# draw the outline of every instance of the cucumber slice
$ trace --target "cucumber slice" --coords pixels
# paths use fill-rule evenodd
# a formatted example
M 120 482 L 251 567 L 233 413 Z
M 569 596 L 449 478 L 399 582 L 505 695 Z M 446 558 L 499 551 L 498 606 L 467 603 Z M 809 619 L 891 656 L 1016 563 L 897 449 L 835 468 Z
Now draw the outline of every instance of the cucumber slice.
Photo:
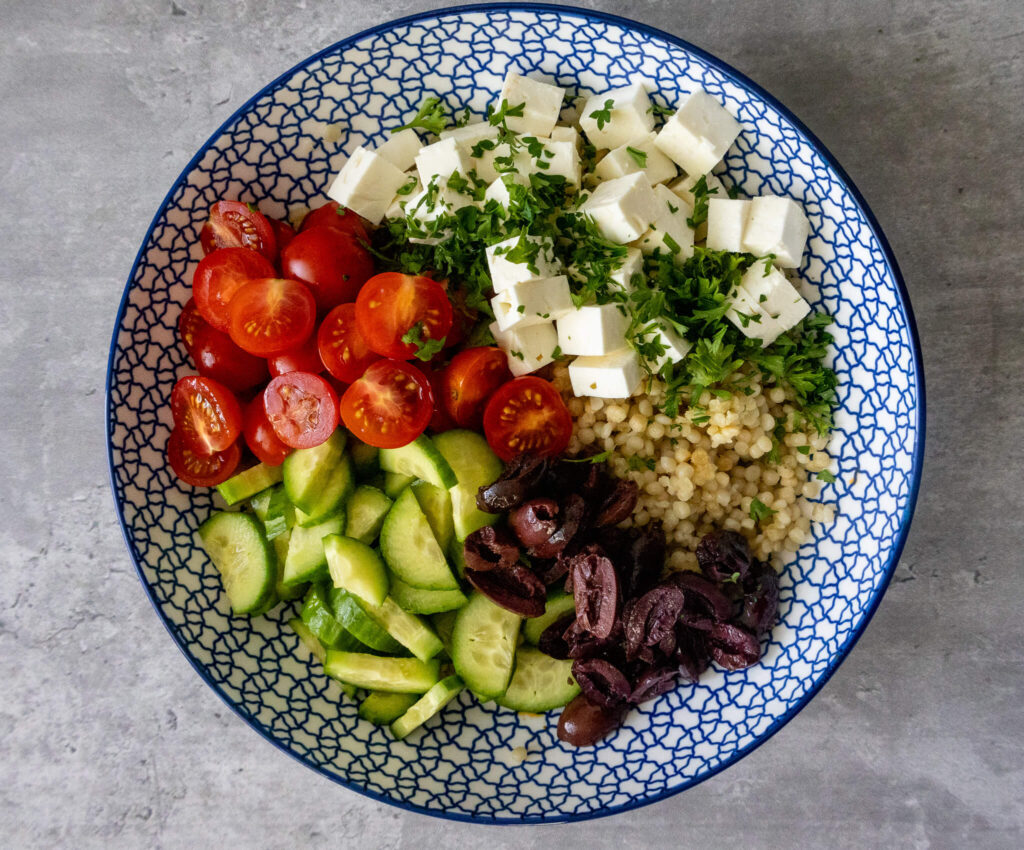
M 408 487 L 396 500 L 384 521 L 380 536 L 380 547 L 387 565 L 398 578 L 413 586 L 431 590 L 449 590 L 458 589 L 458 584 L 449 566 L 412 489 Z
M 519 616 L 497 605 L 478 591 L 474 591 L 466 605 L 458 611 L 454 624 L 451 641 L 451 655 L 456 671 L 469 688 L 485 700 L 499 696 L 506 691 L 512 672 L 517 639 L 521 620 Z
M 455 619 L 457 615 L 457 610 L 451 610 L 432 615 L 430 619 L 434 628 L 443 644 L 445 652 L 450 656 L 451 644 L 451 638 Z
M 327 650 L 321 642 L 307 625 L 299 618 L 293 618 L 288 621 L 289 626 L 298 635 L 301 645 L 315 658 L 322 664 L 325 660 Z
M 329 572 L 335 586 L 345 589 L 372 605 L 378 606 L 383 603 L 388 594 L 389 583 L 384 564 L 378 553 L 365 544 L 350 538 L 335 534 L 324 537 L 324 548 Z
M 378 488 L 367 485 L 359 485 L 347 501 L 345 535 L 368 545 L 373 543 L 378 537 L 385 518 L 394 501 Z
M 344 628 L 334 614 L 329 595 L 329 590 L 326 585 L 319 583 L 312 586 L 306 596 L 300 616 L 301 620 L 315 638 L 327 649 L 340 649 L 356 651 L 366 647 Z
M 354 596 L 339 588 L 332 588 L 329 593 L 330 610 L 341 625 L 364 645 L 375 651 L 389 653 L 396 653 L 402 651 L 402 645 L 394 638 L 371 617 L 362 603 Z
M 418 694 L 400 693 L 391 693 L 383 691 L 371 691 L 359 706 L 358 717 L 380 726 L 388 725 L 406 712 L 419 698 Z
M 348 451 L 352 460 L 356 477 L 361 480 L 365 480 L 376 474 L 379 470 L 379 449 L 367 444 L 350 434 L 348 441 Z
M 229 506 L 249 498 L 262 491 L 282 481 L 282 470 L 280 466 L 275 467 L 260 463 L 255 466 L 233 476 L 220 484 L 216 488 Z
M 453 519 L 456 538 L 461 541 L 478 528 L 495 523 L 499 517 L 479 510 L 476 506 L 476 498 L 479 488 L 493 483 L 502 473 L 503 465 L 480 434 L 462 429 L 456 429 L 434 436 L 435 446 L 448 462 L 457 477 L 456 486 L 450 488 L 453 507 Z
M 338 512 L 354 490 L 355 484 L 352 462 L 348 456 L 344 455 L 328 475 L 324 487 L 316 497 L 310 509 L 297 509 L 296 513 L 300 524 L 308 526 L 320 521 L 325 517 Z
M 452 503 L 449 491 L 422 480 L 415 482 L 410 486 L 442 551 L 447 551 L 454 537 L 454 528 L 452 514 Z
M 337 430 L 322 445 L 313 448 L 296 450 L 287 456 L 282 465 L 283 481 L 289 500 L 296 506 L 308 514 L 312 514 L 333 470 L 339 463 L 344 454 L 346 438 L 345 432 Z
M 549 592 L 545 605 L 545 611 L 541 616 L 527 619 L 523 626 L 523 636 L 528 643 L 536 646 L 543 631 L 563 616 L 575 610 L 575 602 L 573 596 L 560 589 Z
M 532 646 L 523 645 L 516 651 L 515 670 L 506 692 L 494 700 L 500 705 L 520 712 L 540 713 L 566 705 L 581 691 L 571 674 L 572 660 L 556 660 Z
M 329 676 L 362 688 L 404 693 L 424 693 L 439 681 L 440 662 L 436 661 L 425 661 L 415 658 L 398 658 L 331 650 L 327 654 L 324 666 L 325 671 Z
M 289 601 L 302 597 L 306 591 L 306 582 L 300 582 L 286 586 L 284 582 L 284 568 L 287 558 L 291 534 L 291 529 L 287 528 L 284 532 L 275 537 L 270 541 L 275 553 L 276 568 L 275 593 L 281 601 Z
M 389 472 L 384 474 L 384 483 L 383 490 L 387 496 L 393 500 L 397 498 L 405 488 L 410 485 L 416 480 L 415 476 Z
M 425 661 L 435 656 L 442 651 L 443 646 L 433 629 L 421 618 L 402 609 L 390 596 L 379 606 L 374 606 L 359 600 L 362 610 L 393 638 L 418 658 Z
M 432 717 L 438 713 L 465 688 L 464 683 L 456 676 L 449 676 L 436 684 L 403 714 L 391 724 L 390 729 L 392 734 L 396 739 L 401 740 Z
M 461 590 L 427 590 L 411 586 L 392 575 L 390 579 L 390 588 L 389 593 L 392 599 L 404 610 L 416 614 L 433 614 L 453 610 L 459 608 L 466 603 L 467 598 Z
M 209 557 L 220 574 L 227 597 L 235 614 L 243 615 L 261 612 L 272 600 L 276 576 L 275 557 L 258 521 L 252 515 L 233 512 L 219 512 L 214 514 L 199 527 L 198 535 Z
M 442 488 L 449 489 L 457 483 L 456 475 L 446 459 L 435 446 L 430 437 L 422 434 L 415 440 L 399 449 L 381 449 L 379 455 L 380 468 L 386 472 L 400 473 L 422 479 Z
M 328 574 L 326 557 L 323 544 L 323 538 L 332 534 L 340 534 L 344 526 L 344 517 L 340 514 L 329 518 L 312 527 L 295 526 L 291 531 L 282 577 L 282 583 L 285 587 L 326 578 Z
M 269 540 L 273 540 L 279 536 L 285 534 L 296 522 L 295 509 L 288 500 L 283 485 L 280 484 L 262 491 L 250 499 L 250 506 L 257 517 L 264 525 L 265 534 Z
M 464 547 L 464 542 L 454 537 L 448 551 L 450 563 L 455 567 L 455 570 L 460 580 L 465 578 L 466 565 Z

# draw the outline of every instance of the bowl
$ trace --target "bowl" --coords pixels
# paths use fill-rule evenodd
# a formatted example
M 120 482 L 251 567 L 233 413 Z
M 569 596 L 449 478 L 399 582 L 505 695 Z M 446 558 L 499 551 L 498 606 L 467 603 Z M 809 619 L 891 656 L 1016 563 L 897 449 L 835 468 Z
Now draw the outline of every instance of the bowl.
M 107 380 L 107 424 L 111 483 L 124 537 L 146 592 L 175 642 L 209 686 L 261 736 L 321 774 L 372 799 L 454 820 L 516 823 L 583 819 L 631 809 L 673 795 L 717 773 L 757 747 L 794 716 L 826 682 L 862 633 L 885 590 L 906 538 L 920 479 L 924 434 L 924 406 L 921 358 L 909 301 L 895 259 L 865 201 L 824 146 L 775 99 L 728 65 L 671 35 L 617 17 L 559 6 L 490 4 L 415 15 L 375 27 L 318 52 L 262 89 L 214 133 L 172 185 L 145 237 L 126 286 L 113 333 Z M 224 197 L 253 201 L 273 217 L 325 200 L 324 189 L 344 159 L 358 144 L 378 144 L 431 94 L 483 114 L 509 68 L 592 93 L 642 77 L 669 103 L 702 86 L 740 119 L 744 131 L 716 171 L 747 195 L 771 192 L 800 199 L 813 228 L 801 273 L 817 290 L 815 305 L 836 315 L 834 364 L 841 381 L 832 450 L 841 476 L 822 496 L 837 504 L 837 518 L 784 565 L 780 619 L 762 663 L 741 672 L 709 671 L 696 686 L 685 685 L 631 712 L 623 728 L 596 747 L 572 750 L 555 738 L 557 715 L 528 716 L 478 702 L 466 692 L 408 742 L 394 742 L 387 731 L 357 718 L 356 707 L 297 654 L 297 637 L 285 626 L 293 608 L 250 620 L 231 616 L 215 570 L 197 545 L 193 532 L 215 506 L 210 492 L 181 485 L 165 465 L 163 451 L 171 426 L 167 400 L 176 378 L 191 371 L 175 331 L 200 251 L 197 235 L 212 202 Z

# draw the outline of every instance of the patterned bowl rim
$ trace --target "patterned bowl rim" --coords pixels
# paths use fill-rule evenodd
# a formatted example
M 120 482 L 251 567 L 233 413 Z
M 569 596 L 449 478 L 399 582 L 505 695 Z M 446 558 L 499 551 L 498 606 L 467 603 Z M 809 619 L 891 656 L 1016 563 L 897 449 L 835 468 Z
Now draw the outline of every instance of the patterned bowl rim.
M 879 606 L 904 548 L 920 489 L 925 443 L 925 389 L 921 346 L 908 291 L 893 252 L 873 212 L 850 177 L 819 138 L 780 101 L 740 71 L 706 51 L 670 33 L 617 15 L 558 4 L 490 2 L 426 11 L 386 21 L 338 41 L 305 58 L 259 90 L 218 127 L 181 171 L 162 201 L 146 233 L 134 261 L 118 308 L 108 358 L 105 397 L 108 474 L 121 532 L 146 595 L 170 636 L 199 676 L 233 712 L 275 747 L 339 785 L 376 801 L 409 811 L 454 821 L 484 824 L 513 825 L 583 821 L 624 812 L 664 800 L 715 776 L 762 745 L 791 720 L 824 687 L 859 640 Z M 320 59 L 350 47 L 368 37 L 412 23 L 478 13 L 523 11 L 552 14 L 610 23 L 672 44 L 700 58 L 733 82 L 755 94 L 794 125 L 823 158 L 858 205 L 881 248 L 890 279 L 894 282 L 909 335 L 914 364 L 914 388 L 917 395 L 916 418 L 916 444 L 913 452 L 909 493 L 898 533 L 883 574 L 860 620 L 844 645 L 837 650 L 826 670 L 806 694 L 757 738 L 712 769 L 659 794 L 620 805 L 583 813 L 514 817 L 478 816 L 438 811 L 375 793 L 333 774 L 285 746 L 256 719 L 245 714 L 211 678 L 174 631 L 143 574 L 139 554 L 131 541 L 118 495 L 113 448 L 112 388 L 118 339 L 136 272 L 156 227 L 173 196 L 215 141 L 260 99 L 301 70 Z

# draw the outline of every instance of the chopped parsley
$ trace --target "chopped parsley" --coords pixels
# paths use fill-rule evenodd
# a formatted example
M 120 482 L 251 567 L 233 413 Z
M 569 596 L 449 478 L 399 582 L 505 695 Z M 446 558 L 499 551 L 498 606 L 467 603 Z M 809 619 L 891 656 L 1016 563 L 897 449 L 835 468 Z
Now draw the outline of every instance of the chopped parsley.
M 647 161 L 647 153 L 631 146 L 627 146 L 626 150 L 630 157 L 632 158 L 639 168 L 645 168 Z
M 423 338 L 424 322 L 417 322 L 400 338 L 403 343 L 418 346 L 413 356 L 422 361 L 427 361 L 443 349 L 446 340 L 446 336 L 439 339 Z
M 611 121 L 611 112 L 614 107 L 614 99 L 606 99 L 602 108 L 591 113 L 589 117 L 596 119 L 598 130 L 602 130 L 606 124 Z
M 752 499 L 750 507 L 750 516 L 756 523 L 760 523 L 770 518 L 776 511 L 768 507 L 756 497 Z
M 413 191 L 419 181 L 415 175 L 411 175 L 405 184 L 397 190 L 397 194 L 401 196 L 409 195 Z
M 659 104 L 652 102 L 651 106 L 647 110 L 647 114 L 653 114 L 657 116 L 668 116 L 674 114 L 676 110 L 672 107 L 663 106 Z
M 608 460 L 611 454 L 611 451 L 606 451 L 590 456 L 578 458 L 569 458 L 565 459 L 565 462 L 576 463 L 590 463 L 594 464 L 598 463 L 602 463 Z
M 407 129 L 422 129 L 437 136 L 448 124 L 447 111 L 440 99 L 436 97 L 428 97 L 422 103 L 415 117 L 406 124 L 392 129 L 391 134 Z
M 642 469 L 646 469 L 652 471 L 655 469 L 656 461 L 652 458 L 641 458 L 636 455 L 632 455 L 627 459 L 627 464 L 630 470 L 638 471 Z
M 818 472 L 816 477 L 820 480 L 824 481 L 827 483 L 835 483 L 837 480 L 836 476 L 828 470 L 823 470 Z
M 687 223 L 691 228 L 695 229 L 707 220 L 708 208 L 708 199 L 711 194 L 717 194 L 717 188 L 708 189 L 706 176 L 701 176 L 694 186 L 692 191 L 694 198 L 693 214 L 687 218 Z

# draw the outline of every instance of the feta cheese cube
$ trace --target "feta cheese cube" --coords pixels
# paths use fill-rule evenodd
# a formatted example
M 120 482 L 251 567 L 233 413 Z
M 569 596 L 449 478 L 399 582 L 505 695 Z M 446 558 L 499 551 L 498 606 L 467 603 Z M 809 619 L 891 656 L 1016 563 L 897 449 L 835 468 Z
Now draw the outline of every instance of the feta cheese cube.
M 655 341 L 661 345 L 664 350 L 660 356 L 647 360 L 653 372 L 658 372 L 667 362 L 676 363 L 681 361 L 692 348 L 692 344 L 684 338 L 679 336 L 673 329 L 663 322 L 659 322 L 656 330 L 651 334 L 644 334 L 644 341 Z
M 406 215 L 412 218 L 409 233 L 409 242 L 436 245 L 446 240 L 450 236 L 451 230 L 438 220 L 445 216 L 452 215 L 457 210 L 475 203 L 472 198 L 445 185 L 433 190 L 424 190 L 410 198 L 405 207 Z M 415 225 L 419 225 L 419 230 L 415 230 Z
M 690 212 L 683 201 L 668 188 L 659 184 L 654 187 L 657 203 L 657 212 L 651 226 L 640 240 L 640 248 L 645 253 L 660 253 L 672 255 L 677 262 L 693 256 L 694 232 L 687 222 Z
M 514 377 L 536 371 L 554 360 L 554 355 L 558 342 L 554 324 L 550 322 L 514 328 L 506 332 L 501 331 L 496 321 L 490 325 L 491 332 L 499 346 L 506 354 L 509 368 Z
M 666 155 L 691 175 L 702 175 L 707 173 L 720 161 L 739 134 L 742 126 L 724 107 L 703 90 L 697 90 L 688 97 L 674 115 L 670 117 L 656 137 L 656 144 Z
M 565 315 L 557 320 L 558 344 L 564 354 L 571 355 L 594 356 L 607 354 L 620 349 L 625 345 L 625 336 L 630 322 L 623 308 L 613 303 L 599 305 L 586 305 Z
M 695 206 L 696 200 L 694 193 L 694 188 L 701 178 L 704 177 L 710 198 L 725 199 L 729 197 L 726 189 L 717 176 L 712 173 L 704 175 L 684 175 L 669 184 L 669 188 L 687 203 L 692 210 Z
M 429 185 L 434 178 L 439 185 L 453 174 L 457 172 L 462 175 L 468 174 L 470 169 L 470 161 L 468 155 L 462 150 L 454 139 L 448 138 L 426 146 L 422 147 L 415 158 L 415 163 L 421 183 L 425 186 Z
M 412 167 L 419 152 L 423 148 L 423 144 L 414 130 L 409 127 L 393 134 L 381 145 L 376 149 L 376 153 L 386 159 L 402 171 L 407 171 Z
M 485 192 L 484 199 L 485 203 L 490 200 L 495 200 L 503 207 L 507 209 L 510 204 L 510 196 L 509 191 L 502 177 L 497 177 L 490 183 Z
M 525 327 L 558 319 L 575 309 L 571 297 L 567 278 L 563 275 L 553 277 L 533 279 L 516 284 L 504 290 L 493 297 L 491 303 L 497 324 L 500 330 L 507 331 L 515 327 Z
M 569 375 L 573 394 L 578 397 L 589 396 L 612 399 L 627 398 L 639 389 L 642 379 L 642 374 L 639 356 L 629 347 L 606 355 L 576 358 L 568 367 Z
M 646 231 L 657 214 L 657 199 L 646 177 L 641 172 L 605 181 L 600 184 L 581 206 L 580 210 L 591 217 L 604 238 L 622 244 L 634 241 Z
M 385 158 L 366 148 L 358 147 L 346 162 L 327 191 L 328 197 L 356 213 L 375 225 L 380 223 L 397 192 L 407 181 L 407 175 Z
M 582 138 L 579 132 L 575 127 L 569 126 L 556 126 L 551 132 L 550 137 L 552 141 L 565 141 L 572 142 L 577 151 L 581 150 L 582 142 Z
M 794 268 L 800 265 L 810 229 L 809 223 L 800 204 L 790 198 L 764 196 L 751 199 L 750 206 L 742 241 L 743 249 L 758 256 L 775 255 L 774 263 L 783 268 Z
M 708 203 L 707 230 L 706 246 L 709 250 L 739 252 L 743 252 L 743 237 L 751 202 L 747 200 L 711 197 Z
M 489 183 L 503 174 L 521 184 L 526 186 L 529 182 L 529 175 L 534 168 L 532 156 L 524 149 L 518 149 L 513 157 L 510 147 L 507 143 L 501 143 L 490 149 L 482 151 L 480 156 L 471 158 L 470 165 L 480 180 Z M 512 157 L 512 163 L 510 168 L 507 160 Z M 498 159 L 504 160 L 499 164 Z
M 644 137 L 640 137 L 612 150 L 602 158 L 595 168 L 595 174 L 602 180 L 614 179 L 628 174 L 642 172 L 653 186 L 675 177 L 678 171 L 672 161 L 655 146 L 655 135 L 651 133 Z
M 579 120 L 580 127 L 594 146 L 598 148 L 617 148 L 626 144 L 632 139 L 642 138 L 654 130 L 654 119 L 650 99 L 642 83 L 637 82 L 625 87 L 615 89 L 590 97 L 583 106 Z M 594 113 L 603 113 L 608 102 L 610 111 L 607 119 L 598 120 Z
M 531 164 L 531 173 L 545 174 L 551 176 L 561 176 L 565 178 L 568 185 L 575 188 L 580 187 L 582 166 L 578 150 L 575 144 L 571 141 L 541 140 L 545 148 L 538 157 L 534 158 Z
M 643 274 L 643 254 L 639 248 L 629 247 L 625 257 L 616 271 L 611 274 L 611 286 L 631 293 L 635 288 L 631 280 L 635 274 Z
M 423 189 L 415 173 L 410 174 L 406 173 L 406 184 L 401 188 L 404 190 L 411 180 L 413 184 L 410 190 L 401 193 L 397 193 L 391 204 L 385 213 L 385 217 L 389 219 L 405 217 L 405 210 L 410 200 L 419 196 Z
M 500 109 L 504 100 L 511 107 L 516 107 L 520 104 L 524 105 L 523 116 L 510 116 L 506 118 L 506 126 L 514 132 L 534 135 L 540 137 L 548 136 L 558 120 L 565 94 L 565 90 L 561 87 L 545 83 L 522 76 L 514 71 L 508 71 L 494 110 Z
M 725 316 L 747 337 L 759 339 L 763 345 L 769 345 L 783 333 L 797 324 L 810 312 L 810 307 L 781 271 L 772 266 L 766 276 L 763 262 L 757 262 L 743 276 L 732 299 L 732 306 Z
M 498 127 L 491 125 L 488 120 L 468 124 L 462 127 L 449 128 L 441 131 L 438 138 L 442 140 L 453 138 L 461 148 L 468 152 L 480 141 L 487 139 L 496 140 L 499 133 Z
M 549 239 L 520 235 L 489 246 L 485 250 L 486 257 L 494 291 L 500 293 L 520 283 L 540 278 L 552 278 L 558 275 L 561 270 L 561 265 L 554 253 L 553 242 Z M 508 259 L 508 254 L 517 248 L 530 249 L 531 254 L 533 244 L 538 248 L 536 255 L 529 260 Z

